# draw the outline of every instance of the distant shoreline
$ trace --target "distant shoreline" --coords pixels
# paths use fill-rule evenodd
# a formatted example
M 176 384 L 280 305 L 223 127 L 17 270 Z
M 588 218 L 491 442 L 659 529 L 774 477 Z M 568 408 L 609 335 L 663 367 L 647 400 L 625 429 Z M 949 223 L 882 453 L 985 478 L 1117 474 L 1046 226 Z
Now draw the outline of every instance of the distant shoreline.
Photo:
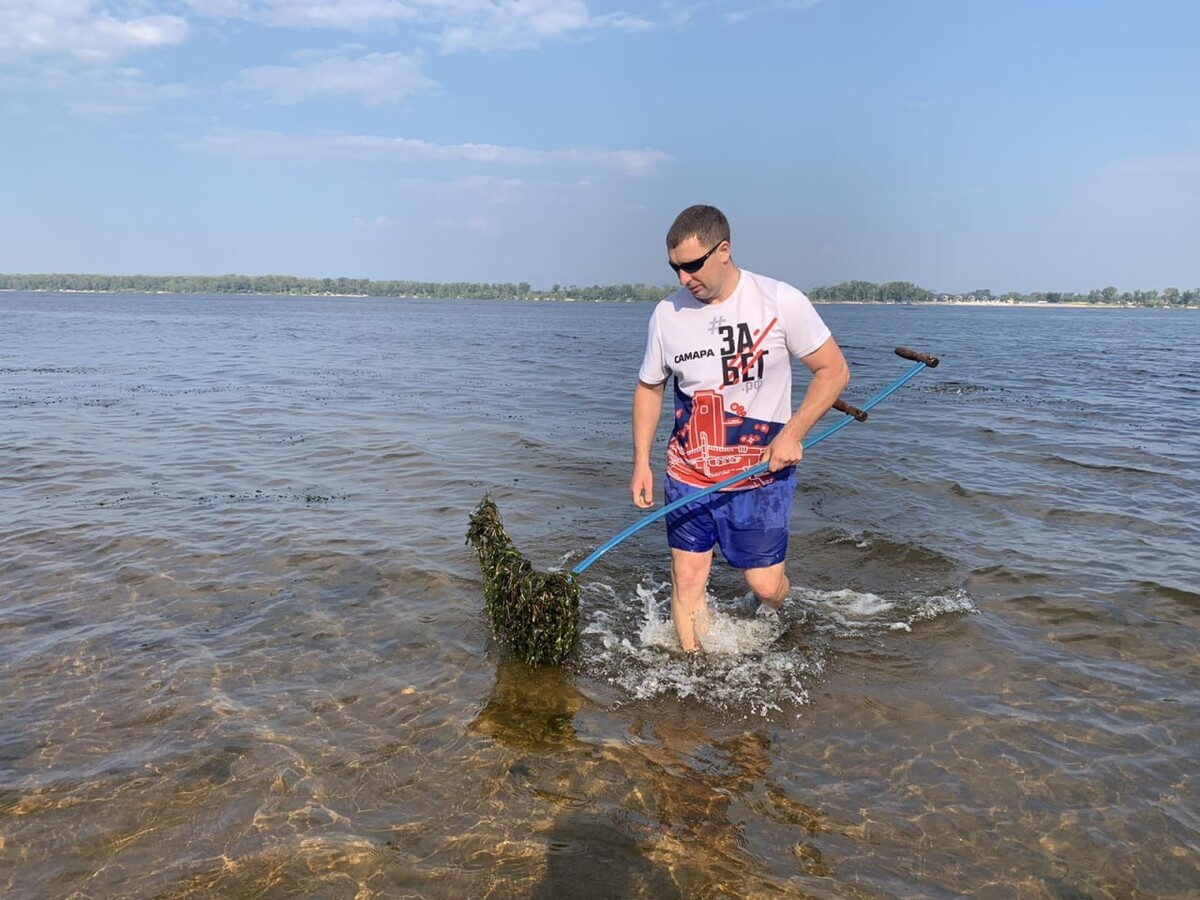
M 0 290 L 111 294 L 315 297 L 460 300 L 480 299 L 581 302 L 658 302 L 680 288 L 677 283 L 621 283 L 602 285 L 555 284 L 548 290 L 536 289 L 528 282 L 438 282 L 391 279 L 308 277 L 280 274 L 163 275 L 35 272 L 27 273 L 0 273 Z M 1200 287 L 1120 291 L 1111 285 L 1082 292 L 1066 291 L 993 291 L 985 286 L 968 291 L 934 291 L 908 281 L 875 282 L 853 280 L 801 288 L 816 303 L 1037 307 L 1200 308 Z
M 628 299 L 593 299 L 540 293 L 536 296 L 510 297 L 434 297 L 419 295 L 390 295 L 329 292 L 297 293 L 282 293 L 263 291 L 188 291 L 116 289 L 27 288 L 0 287 L 0 294 L 17 293 L 102 295 L 130 295 L 176 297 L 253 297 L 353 299 L 434 300 L 452 301 L 469 299 L 508 302 L 512 300 L 575 302 L 655 302 L 654 300 Z M 1200 311 L 1200 305 L 1160 305 L 1074 301 L 958 300 L 896 301 L 812 299 L 815 305 L 895 306 L 944 307 L 983 307 L 1037 309 L 1069 308 L 1076 309 L 1176 309 Z
M 945 300 L 916 301 L 901 303 L 881 301 L 837 300 L 813 300 L 813 304 L 879 306 L 923 306 L 936 307 L 953 306 L 957 307 L 1044 308 L 1142 309 L 1183 309 L 1200 310 L 1200 306 L 1156 306 L 1128 303 L 1092 303 L 1084 301 L 1051 302 L 1047 301 L 1009 301 L 995 300 L 991 301 Z

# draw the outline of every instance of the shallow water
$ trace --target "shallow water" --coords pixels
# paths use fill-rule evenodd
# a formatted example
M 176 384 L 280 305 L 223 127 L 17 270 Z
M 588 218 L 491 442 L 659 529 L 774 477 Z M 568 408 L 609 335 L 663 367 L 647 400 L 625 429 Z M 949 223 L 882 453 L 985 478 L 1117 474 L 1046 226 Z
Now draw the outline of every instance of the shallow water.
M 490 640 L 477 562 L 464 542 L 467 515 L 484 492 L 497 498 L 509 534 L 540 568 L 570 567 L 637 518 L 628 498 L 629 402 L 648 305 L 23 294 L 0 294 L 0 895 L 8 897 L 760 897 L 1190 897 L 1200 885 L 1200 822 L 1192 757 L 1200 739 L 1200 488 L 1200 316 L 1185 311 L 821 306 L 855 370 L 846 398 L 859 404 L 908 368 L 890 352 L 899 343 L 936 353 L 944 362 L 808 455 L 800 473 L 789 561 L 794 590 L 780 618 L 755 615 L 737 575 L 719 565 L 711 583 L 715 652 L 700 661 L 680 657 L 666 613 L 668 565 L 661 528 L 653 525 L 611 551 L 585 574 L 580 652 L 564 669 L 529 670 Z

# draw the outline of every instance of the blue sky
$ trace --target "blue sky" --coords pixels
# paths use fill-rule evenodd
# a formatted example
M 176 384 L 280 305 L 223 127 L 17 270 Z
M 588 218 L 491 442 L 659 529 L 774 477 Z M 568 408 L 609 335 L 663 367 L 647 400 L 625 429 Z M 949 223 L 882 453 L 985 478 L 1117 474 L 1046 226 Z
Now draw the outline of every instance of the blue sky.
M 556 284 L 670 283 L 662 238 L 676 212 L 695 201 L 718 204 L 732 219 L 734 256 L 741 266 L 806 287 L 848 280 L 908 280 L 937 291 L 1200 288 L 1200 2 L 1160 0 L 771 0 L 629 3 L 606 0 L 0 0 L 0 272 L 229 273 Z

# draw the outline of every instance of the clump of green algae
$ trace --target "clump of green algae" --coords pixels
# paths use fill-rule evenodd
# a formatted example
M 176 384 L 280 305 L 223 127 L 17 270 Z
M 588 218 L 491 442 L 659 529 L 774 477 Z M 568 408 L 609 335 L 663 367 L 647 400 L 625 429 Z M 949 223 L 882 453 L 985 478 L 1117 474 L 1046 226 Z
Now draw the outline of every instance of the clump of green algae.
M 477 550 L 484 582 L 485 609 L 497 639 L 510 646 L 519 658 L 531 666 L 559 665 L 570 653 L 576 640 L 579 618 L 580 586 L 570 573 L 539 573 L 519 552 L 505 531 L 496 504 L 490 496 L 484 496 L 470 517 L 466 540 Z

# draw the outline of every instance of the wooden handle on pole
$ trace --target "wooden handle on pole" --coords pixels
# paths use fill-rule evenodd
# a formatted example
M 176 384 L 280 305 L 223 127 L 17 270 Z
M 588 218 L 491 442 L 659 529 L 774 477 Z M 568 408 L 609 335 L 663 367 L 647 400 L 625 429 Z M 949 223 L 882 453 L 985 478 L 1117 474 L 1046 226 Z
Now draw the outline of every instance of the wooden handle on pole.
M 843 401 L 840 398 L 832 404 L 832 408 L 852 417 L 859 422 L 867 421 L 868 414 L 862 410 Z
M 939 362 L 938 358 L 926 353 L 922 353 L 912 349 L 904 347 L 897 347 L 895 350 L 896 355 L 915 362 L 921 362 L 930 368 L 934 368 L 938 366 Z

